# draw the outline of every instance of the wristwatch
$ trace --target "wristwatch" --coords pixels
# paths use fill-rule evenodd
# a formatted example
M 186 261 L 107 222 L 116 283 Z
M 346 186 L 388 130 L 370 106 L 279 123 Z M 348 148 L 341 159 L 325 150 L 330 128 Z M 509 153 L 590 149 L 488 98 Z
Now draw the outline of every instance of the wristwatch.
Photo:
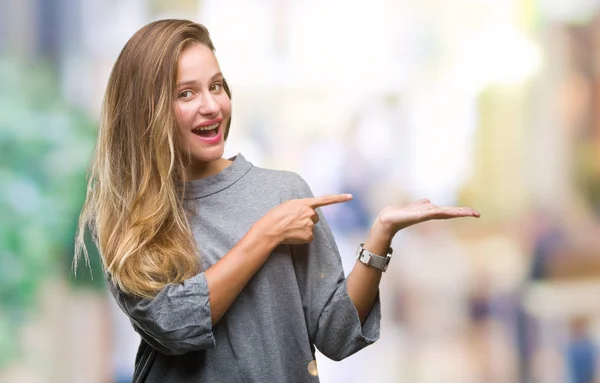
M 392 256 L 393 251 L 392 247 L 389 248 L 386 256 L 382 256 L 374 254 L 364 249 L 364 243 L 360 243 L 357 249 L 357 259 L 364 264 L 381 270 L 384 272 L 386 271 Z

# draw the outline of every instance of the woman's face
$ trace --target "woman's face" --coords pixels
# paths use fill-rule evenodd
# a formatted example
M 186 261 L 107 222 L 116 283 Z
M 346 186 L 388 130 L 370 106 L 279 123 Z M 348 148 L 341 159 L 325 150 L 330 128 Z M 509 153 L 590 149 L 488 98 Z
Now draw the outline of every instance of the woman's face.
M 191 155 L 193 167 L 203 168 L 210 162 L 218 160 L 222 157 L 224 150 L 224 132 L 231 115 L 231 102 L 224 89 L 224 80 L 217 60 L 212 50 L 203 44 L 197 43 L 182 51 L 178 65 L 178 73 L 176 81 L 175 109 L 180 127 L 183 131 L 184 142 Z

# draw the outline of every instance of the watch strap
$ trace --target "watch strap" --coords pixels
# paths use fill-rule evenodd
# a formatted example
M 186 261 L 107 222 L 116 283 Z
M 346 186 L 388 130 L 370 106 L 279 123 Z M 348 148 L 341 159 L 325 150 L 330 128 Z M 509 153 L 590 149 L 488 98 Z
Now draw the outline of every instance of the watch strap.
M 364 243 L 362 243 L 358 246 L 357 253 L 357 259 L 364 264 L 381 270 L 384 272 L 386 271 L 390 261 L 393 250 L 390 246 L 386 255 L 387 256 L 381 256 L 370 252 L 364 248 Z

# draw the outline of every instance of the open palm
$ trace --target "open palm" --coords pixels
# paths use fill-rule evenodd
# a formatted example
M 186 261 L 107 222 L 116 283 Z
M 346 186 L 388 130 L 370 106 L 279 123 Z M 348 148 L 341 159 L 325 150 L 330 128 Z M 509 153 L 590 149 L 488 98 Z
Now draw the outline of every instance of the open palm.
M 396 206 L 394 205 L 385 207 L 379 214 L 377 219 L 386 229 L 394 233 L 400 230 L 415 224 L 431 220 L 447 219 L 465 217 L 480 217 L 479 212 L 471 208 L 463 207 L 441 207 L 431 203 L 430 199 L 423 199 L 406 206 Z

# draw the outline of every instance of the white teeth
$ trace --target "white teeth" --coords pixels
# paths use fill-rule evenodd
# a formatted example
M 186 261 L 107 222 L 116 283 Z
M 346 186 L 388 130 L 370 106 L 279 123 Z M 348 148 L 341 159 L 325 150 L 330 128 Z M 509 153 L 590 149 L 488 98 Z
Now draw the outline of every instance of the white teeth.
M 219 123 L 217 123 L 215 124 L 203 127 L 200 127 L 193 130 L 206 131 L 207 131 L 215 129 L 219 126 Z

